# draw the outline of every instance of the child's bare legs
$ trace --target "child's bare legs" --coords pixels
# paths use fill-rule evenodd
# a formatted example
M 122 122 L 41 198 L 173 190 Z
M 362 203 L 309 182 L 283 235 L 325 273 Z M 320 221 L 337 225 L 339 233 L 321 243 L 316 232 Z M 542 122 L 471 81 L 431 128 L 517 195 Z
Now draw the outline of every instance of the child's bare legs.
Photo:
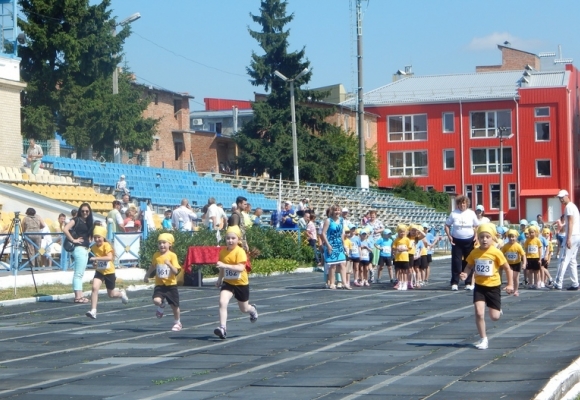
M 174 305 L 170 305 L 172 309 L 174 317 L 174 321 L 177 322 L 181 321 L 180 320 L 180 309 L 179 307 Z
M 359 263 L 353 261 L 353 278 L 356 283 L 359 279 Z
M 547 280 L 546 279 L 546 277 L 548 281 L 552 281 L 553 280 L 551 275 L 546 267 L 542 267 L 543 277 L 543 281 Z
M 537 288 L 540 282 L 540 270 L 535 270 L 533 272 L 534 286 L 535 284 Z
M 476 324 L 478 332 L 481 338 L 486 338 L 485 310 L 485 301 L 478 301 L 474 303 Z M 501 313 L 500 311 L 495 309 L 489 308 L 489 316 L 492 321 L 496 321 L 500 319 Z
M 384 266 L 379 264 L 379 266 L 377 268 L 377 280 L 380 280 L 382 275 L 382 273 Z
M 515 271 L 512 271 L 513 275 L 514 295 L 516 293 L 520 294 L 519 293 L 518 291 L 519 287 L 519 272 Z
M 91 302 L 91 307 L 92 311 L 97 309 L 98 297 L 98 293 L 102 283 L 101 279 L 95 278 L 94 277 L 92 285 Z
M 388 267 L 387 265 L 389 276 L 389 278 L 392 282 L 393 278 L 393 267 L 389 265 Z
M 254 307 L 248 303 L 250 302 L 248 301 L 242 302 L 238 301 L 238 305 L 241 312 L 246 314 L 251 312 L 254 311 Z M 223 326 L 225 326 L 224 324 Z
M 228 312 L 227 309 L 229 302 L 233 296 L 232 292 L 228 290 L 221 290 L 219 300 L 219 314 L 220 326 L 225 329 L 227 321 Z M 240 306 L 240 310 L 244 312 Z
M 350 283 L 349 282 L 346 278 L 346 264 L 345 262 L 341 262 L 337 267 L 336 269 L 341 279 L 343 285 L 347 285 Z

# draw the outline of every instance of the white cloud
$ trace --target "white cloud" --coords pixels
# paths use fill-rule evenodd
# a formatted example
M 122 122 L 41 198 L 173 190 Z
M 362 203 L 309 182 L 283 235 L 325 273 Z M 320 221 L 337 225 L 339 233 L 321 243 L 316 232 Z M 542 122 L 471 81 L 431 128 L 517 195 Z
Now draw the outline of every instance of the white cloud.
M 509 42 L 511 47 L 526 51 L 532 51 L 540 48 L 545 44 L 541 40 L 533 39 L 523 39 L 515 36 L 507 32 L 495 32 L 486 36 L 473 38 L 467 47 L 469 50 L 476 51 L 496 49 L 498 44 L 502 44 L 507 41 Z

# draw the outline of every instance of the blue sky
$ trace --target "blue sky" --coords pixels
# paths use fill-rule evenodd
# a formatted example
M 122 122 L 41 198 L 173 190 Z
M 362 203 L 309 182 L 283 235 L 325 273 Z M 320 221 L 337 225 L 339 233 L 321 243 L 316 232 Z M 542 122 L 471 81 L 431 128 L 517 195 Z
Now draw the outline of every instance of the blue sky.
M 563 57 L 573 58 L 576 66 L 580 65 L 580 45 L 577 28 L 580 14 L 580 0 L 555 0 L 550 2 L 535 0 L 406 0 L 363 0 L 364 79 L 363 87 L 366 92 L 391 82 L 392 74 L 406 65 L 412 65 L 416 75 L 425 75 L 474 72 L 476 65 L 501 64 L 501 54 L 496 45 L 508 41 L 516 48 L 535 53 L 551 51 L 556 52 L 561 44 Z M 150 84 L 178 92 L 187 92 L 195 97 L 191 104 L 191 110 L 203 110 L 203 98 L 210 97 L 251 100 L 254 92 L 264 92 L 263 88 L 251 86 L 246 73 L 252 51 L 262 54 L 257 42 L 248 35 L 248 27 L 257 31 L 261 27 L 253 22 L 248 14 L 259 14 L 260 0 L 112 0 L 113 14 L 119 22 L 135 12 L 140 12 L 141 18 L 132 24 L 133 33 L 125 43 L 125 59 L 141 83 Z M 355 0 L 289 0 L 287 13 L 294 13 L 294 20 L 287 26 L 290 30 L 290 51 L 304 47 L 314 75 L 308 86 L 312 88 L 340 83 L 349 91 L 356 89 L 356 42 L 354 16 Z

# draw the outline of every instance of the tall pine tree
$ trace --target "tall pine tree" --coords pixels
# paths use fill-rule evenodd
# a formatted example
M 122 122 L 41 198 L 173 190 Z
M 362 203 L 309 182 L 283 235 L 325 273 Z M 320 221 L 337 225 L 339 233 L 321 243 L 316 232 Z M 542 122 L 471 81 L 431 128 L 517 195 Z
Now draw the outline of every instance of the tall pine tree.
M 137 148 L 149 151 L 153 142 L 155 120 L 143 119 L 142 114 L 148 103 L 130 83 L 127 74 L 121 74 L 119 80 L 119 95 L 112 95 L 112 73 L 120 60 L 123 41 L 131 34 L 128 24 L 115 35 L 112 34 L 117 22 L 111 17 L 110 0 L 102 0 L 99 4 L 90 5 L 88 0 L 20 0 L 20 6 L 25 19 L 19 21 L 20 28 L 25 32 L 27 39 L 26 45 L 19 47 L 19 55 L 22 59 L 22 78 L 28 85 L 23 97 L 22 124 L 25 136 L 41 139 L 50 139 L 58 131 L 68 143 L 80 150 L 93 146 L 97 151 L 112 147 L 117 139 L 123 148 L 133 150 Z
M 287 2 L 283 0 L 262 0 L 259 15 L 251 15 L 252 20 L 262 27 L 261 31 L 249 30 L 250 35 L 257 40 L 264 52 L 260 55 L 253 52 L 250 65 L 247 69 L 252 85 L 263 86 L 265 91 L 270 91 L 266 101 L 253 103 L 254 118 L 242 128 L 236 137 L 240 150 L 238 166 L 243 174 L 260 173 L 266 170 L 274 177 L 281 173 L 284 179 L 293 179 L 293 154 L 289 84 L 276 76 L 273 71 L 278 71 L 289 78 L 293 78 L 306 68 L 310 68 L 310 63 L 305 57 L 305 49 L 289 53 L 288 46 L 289 30 L 285 30 L 285 26 L 293 20 L 293 14 L 287 15 L 286 10 Z M 325 97 L 327 93 L 302 90 L 300 86 L 309 83 L 312 71 L 295 81 L 296 119 L 300 180 L 353 185 L 356 181 L 358 152 L 356 148 L 357 138 L 344 132 L 340 128 L 325 122 L 325 118 L 333 113 L 332 109 L 317 107 L 312 104 Z M 375 167 L 371 166 L 371 171 L 376 170 L 376 158 L 370 156 L 370 163 L 375 162 Z M 344 170 L 354 165 L 352 173 Z

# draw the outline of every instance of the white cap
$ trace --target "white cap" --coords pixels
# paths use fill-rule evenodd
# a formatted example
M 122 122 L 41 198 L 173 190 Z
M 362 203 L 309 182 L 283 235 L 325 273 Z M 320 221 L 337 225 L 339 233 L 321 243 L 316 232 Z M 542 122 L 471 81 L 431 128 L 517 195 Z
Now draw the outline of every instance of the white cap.
M 342 208 L 342 213 L 348 213 L 349 211 L 349 209 L 345 207 L 346 208 Z
M 522 219 L 521 221 L 520 219 L 520 225 L 528 225 L 528 221 L 526 219 Z
M 237 208 L 237 204 L 236 203 L 232 203 L 231 208 Z
M 123 179 L 125 178 L 125 175 L 121 175 L 120 178 Z
M 286 200 L 284 204 L 291 205 L 292 205 L 292 202 L 288 200 L 287 201 Z
M 485 211 L 484 206 L 480 204 L 481 205 L 477 205 L 476 210 L 476 211 L 480 211 L 484 212 Z
M 564 190 L 560 190 L 557 195 L 557 197 L 561 198 L 566 196 L 570 196 L 569 195 L 568 191 Z

